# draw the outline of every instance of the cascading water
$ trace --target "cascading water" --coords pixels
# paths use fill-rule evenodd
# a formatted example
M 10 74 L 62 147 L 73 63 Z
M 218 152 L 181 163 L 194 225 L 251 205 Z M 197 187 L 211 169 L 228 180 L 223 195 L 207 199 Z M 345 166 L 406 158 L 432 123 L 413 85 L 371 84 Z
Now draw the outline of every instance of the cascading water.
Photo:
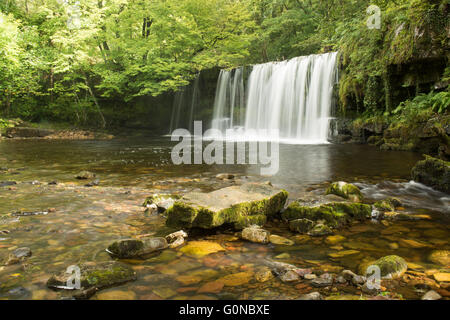
M 212 124 L 212 128 L 218 130 L 224 135 L 227 129 L 231 133 L 227 138 L 234 140 L 277 140 L 292 143 L 306 143 L 310 144 L 327 143 L 333 88 L 336 81 L 336 71 L 337 53 L 330 53 L 300 57 L 280 62 L 272 62 L 253 66 L 248 81 L 246 89 L 244 94 L 243 68 L 228 71 L 223 69 L 219 74 Z M 244 97 L 246 95 L 245 120 L 242 116 Z M 209 138 L 216 138 L 213 133 Z M 236 113 L 237 108 L 241 111 Z
M 169 134 L 171 134 L 174 130 L 179 128 L 183 128 L 188 129 L 193 135 L 193 124 L 195 120 L 195 108 L 198 103 L 199 99 L 199 84 L 200 74 L 197 74 L 195 80 L 190 85 L 181 88 L 175 93 L 170 124 L 170 129 Z

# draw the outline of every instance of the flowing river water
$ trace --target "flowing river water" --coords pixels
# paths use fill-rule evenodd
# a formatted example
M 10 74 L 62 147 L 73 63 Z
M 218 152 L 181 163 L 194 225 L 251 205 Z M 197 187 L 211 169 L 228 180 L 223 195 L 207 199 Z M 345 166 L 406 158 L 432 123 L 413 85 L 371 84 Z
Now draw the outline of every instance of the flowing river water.
M 297 299 L 301 294 L 317 290 L 302 282 L 284 283 L 277 278 L 261 283 L 252 276 L 260 267 L 262 258 L 270 258 L 323 272 L 336 273 L 345 268 L 357 271 L 361 262 L 374 260 L 383 256 L 394 254 L 404 257 L 420 277 L 441 268 L 426 259 L 432 250 L 449 248 L 449 212 L 450 196 L 410 181 L 410 169 L 421 157 L 415 153 L 378 150 L 374 147 L 362 145 L 280 145 L 280 171 L 273 177 L 259 176 L 259 167 L 250 165 L 172 165 L 170 151 L 175 143 L 160 137 L 137 137 L 133 138 L 119 138 L 107 141 L 0 140 L 0 232 L 0 254 L 0 260 L 4 260 L 13 249 L 28 246 L 34 254 L 23 264 L 0 266 L 0 299 L 61 299 L 61 293 L 48 289 L 45 282 L 52 274 L 64 270 L 69 265 L 87 261 L 111 261 L 105 249 L 113 240 L 148 235 L 163 236 L 173 231 L 165 227 L 165 217 L 145 215 L 142 204 L 145 198 L 155 193 L 182 194 L 193 190 L 205 192 L 248 181 L 270 181 L 275 187 L 287 189 L 290 201 L 303 197 L 309 193 L 323 193 L 328 182 L 341 180 L 357 184 L 370 202 L 393 195 L 401 200 L 404 212 L 430 215 L 430 220 L 381 223 L 371 222 L 355 224 L 334 233 L 346 237 L 341 243 L 330 245 L 323 237 L 313 238 L 292 233 L 280 222 L 270 222 L 265 228 L 273 233 L 294 240 L 293 246 L 274 245 L 261 245 L 240 240 L 233 232 L 197 235 L 187 240 L 208 240 L 221 244 L 225 250 L 199 258 L 184 254 L 177 249 L 167 249 L 159 255 L 146 260 L 124 260 L 137 271 L 138 280 L 96 294 L 93 299 L 109 298 L 128 299 Z M 417 299 L 424 293 L 412 283 L 385 290 L 394 292 L 396 298 Z M 362 293 L 355 287 L 343 287 L 323 292 L 327 297 L 358 297 Z M 73 177 L 82 170 L 94 172 L 100 181 L 99 186 L 85 187 L 86 181 L 78 181 Z M 229 274 L 241 274 L 245 280 L 217 287 L 217 281 Z M 19 211 L 41 211 L 51 209 L 49 214 L 19 217 L 12 213 Z M 224 172 L 235 174 L 236 178 L 230 181 L 217 180 L 216 175 Z M 14 180 L 14 185 L 1 183 Z

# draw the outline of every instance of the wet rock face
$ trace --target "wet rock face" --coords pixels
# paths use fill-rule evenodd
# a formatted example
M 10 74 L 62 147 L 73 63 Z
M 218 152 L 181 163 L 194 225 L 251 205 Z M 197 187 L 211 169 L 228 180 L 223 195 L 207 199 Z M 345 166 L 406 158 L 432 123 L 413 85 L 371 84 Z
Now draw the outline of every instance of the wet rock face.
M 107 252 L 112 256 L 122 259 L 133 258 L 144 258 L 150 254 L 167 248 L 168 244 L 166 239 L 161 237 L 162 238 L 150 238 L 142 240 L 128 239 L 117 241 L 113 243 L 107 248 Z
M 341 181 L 337 182 L 333 182 L 328 188 L 327 187 L 326 194 L 333 194 L 349 200 L 353 202 L 360 202 L 363 200 L 363 196 L 359 189 L 359 188 L 352 184 L 351 184 Z
M 413 180 L 422 183 L 442 192 L 450 193 L 450 162 L 442 160 L 428 156 L 426 156 L 426 159 L 418 162 L 413 168 L 411 174 Z
M 73 273 L 67 273 L 65 269 L 59 274 L 53 275 L 47 282 L 47 286 L 52 289 L 68 290 L 73 293 L 73 297 L 80 299 L 86 299 L 95 294 L 95 292 L 102 289 L 119 285 L 127 282 L 136 280 L 136 274 L 130 266 L 117 262 L 102 262 L 100 263 L 88 262 L 78 266 L 80 269 L 80 289 L 74 290 Z
M 199 193 L 193 192 L 187 194 L 175 202 L 173 206 L 167 210 L 167 225 L 171 227 L 211 229 L 225 224 L 229 224 L 233 225 L 235 229 L 239 230 L 252 225 L 264 225 L 268 216 L 273 216 L 282 210 L 288 196 L 287 191 L 276 189 L 267 184 L 250 183 L 239 186 L 234 186 L 225 188 L 209 193 Z

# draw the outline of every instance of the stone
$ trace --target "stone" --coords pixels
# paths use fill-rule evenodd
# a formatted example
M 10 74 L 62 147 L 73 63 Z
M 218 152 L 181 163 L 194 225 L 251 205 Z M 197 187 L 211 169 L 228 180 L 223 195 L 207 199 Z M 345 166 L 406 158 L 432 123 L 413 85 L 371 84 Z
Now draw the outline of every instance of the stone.
M 133 291 L 129 291 L 113 290 L 115 291 L 101 292 L 96 295 L 97 300 L 134 300 L 136 299 L 136 295 Z
M 294 220 L 302 219 L 300 227 L 293 223 L 290 223 L 291 230 L 303 233 L 307 232 L 312 228 L 310 221 L 317 223 L 321 222 L 332 228 L 339 228 L 349 224 L 350 222 L 355 220 L 362 221 L 369 219 L 372 213 L 371 206 L 366 204 L 346 202 L 332 202 L 311 204 L 293 200 L 282 214 L 283 219 L 290 222 Z
M 289 271 L 282 273 L 279 277 L 282 282 L 290 282 L 297 281 L 301 278 L 300 277 L 294 270 L 289 270 Z
M 316 278 L 311 281 L 311 285 L 315 287 L 324 287 L 331 286 L 333 283 L 333 277 L 331 274 L 325 273 L 320 276 L 321 277 Z
M 186 245 L 179 250 L 185 254 L 196 257 L 203 257 L 207 255 L 221 251 L 225 251 L 225 249 L 219 244 L 215 242 L 209 241 L 191 241 Z
M 76 179 L 83 180 L 92 179 L 96 177 L 96 174 L 88 171 L 80 171 L 75 177 Z
M 343 241 L 346 239 L 344 236 L 338 235 L 331 235 L 333 236 L 329 236 L 325 239 L 325 243 L 329 244 L 330 245 L 334 245 Z
M 277 245 L 291 246 L 294 245 L 294 241 L 291 240 L 284 237 L 283 237 L 276 235 L 270 235 L 269 239 L 270 243 Z
M 394 255 L 389 255 L 391 256 L 386 256 L 375 261 L 372 265 L 377 266 L 380 268 L 381 275 L 382 279 L 396 279 L 400 277 L 405 273 L 407 269 L 407 265 L 406 261 L 402 258 L 398 256 Z
M 225 286 L 240 286 L 249 282 L 253 277 L 253 272 L 241 272 L 239 273 L 231 274 L 223 277 L 219 279 Z
M 198 283 L 202 281 L 202 278 L 199 276 L 179 275 L 181 276 L 176 277 L 175 279 L 179 282 L 186 286 Z
M 450 282 L 450 273 L 439 272 L 434 274 L 433 275 L 434 279 L 439 282 Z
M 389 212 L 385 212 L 383 216 L 385 220 L 398 221 L 410 221 L 427 220 L 431 220 L 431 217 L 428 215 L 422 215 L 410 214 L 402 212 L 396 212 L 393 211 Z
M 155 194 L 151 196 L 146 198 L 143 204 L 144 207 L 151 208 L 152 206 L 157 208 L 157 212 L 159 213 L 163 213 L 167 210 L 172 207 L 175 202 L 175 200 L 176 196 L 165 194 Z
M 328 256 L 332 257 L 330 258 L 338 259 L 346 256 L 358 254 L 361 251 L 353 250 L 342 250 L 344 251 L 340 251 L 333 253 L 329 253 Z
M 67 290 L 73 293 L 73 296 L 78 299 L 86 299 L 95 294 L 99 290 L 119 285 L 127 282 L 136 280 L 136 272 L 130 267 L 122 263 L 114 261 L 110 261 L 106 262 L 88 262 L 77 265 L 80 269 L 80 290 L 74 290 L 73 287 L 67 286 L 72 283 L 73 274 L 65 272 L 67 269 L 62 270 L 61 273 L 53 275 L 47 280 L 47 286 L 52 289 L 59 290 Z
M 232 174 L 228 173 L 220 173 L 222 174 L 217 174 L 215 177 L 220 180 L 231 180 L 235 178 L 236 177 Z
M 7 137 L 14 138 L 42 138 L 50 135 L 54 133 L 54 131 L 45 129 L 38 128 L 22 127 L 8 127 L 10 128 L 6 128 L 5 133 Z
M 274 257 L 274 259 L 281 259 L 279 260 L 285 259 L 289 259 L 291 257 L 289 253 L 282 253 Z
M 298 300 L 323 300 L 323 299 L 322 295 L 318 292 L 313 292 L 301 296 Z
M 439 264 L 445 266 L 450 266 L 450 251 L 448 250 L 435 250 L 431 252 L 432 253 L 428 256 L 428 260 L 436 264 Z
M 155 238 L 144 238 L 143 240 L 131 239 L 126 239 L 117 241 L 108 246 L 107 251 L 111 256 L 116 257 L 121 259 L 138 258 L 145 258 L 152 254 L 156 252 L 167 248 L 168 244 L 166 239 L 161 237 L 157 237 Z
M 176 248 L 184 244 L 186 236 L 187 237 L 188 237 L 187 233 L 182 230 L 175 232 L 168 235 L 165 238 L 168 244 L 169 248 Z
M 326 194 L 332 194 L 348 199 L 353 202 L 360 202 L 363 200 L 363 196 L 359 188 L 352 184 L 351 184 L 341 181 L 337 182 L 333 182 L 328 188 L 327 187 Z
M 306 274 L 304 277 L 305 280 L 312 280 L 317 278 L 318 277 L 314 274 Z
M 373 295 L 378 293 L 382 290 L 381 289 L 380 287 L 376 288 L 378 287 L 371 285 L 368 284 L 368 282 L 365 282 L 361 288 L 361 291 L 364 293 Z
M 314 227 L 315 223 L 315 222 L 308 219 L 297 219 L 289 221 L 289 226 L 290 230 L 296 232 L 305 234 L 307 233 Z
M 167 299 L 176 295 L 176 290 L 175 292 L 172 288 L 164 287 L 160 287 L 152 290 L 153 293 L 160 297 L 164 299 Z
M 167 210 L 167 225 L 171 227 L 212 229 L 227 224 L 233 225 L 236 229 L 240 230 L 252 225 L 264 225 L 268 216 L 273 216 L 282 210 L 289 194 L 286 191 L 277 189 L 267 184 L 248 183 L 240 186 L 232 186 L 208 193 L 204 193 L 192 192 L 185 195 L 180 199 L 176 201 L 172 207 Z
M 325 236 L 333 233 L 333 232 L 330 227 L 324 224 L 316 224 L 307 234 L 313 237 Z
M 30 248 L 26 247 L 22 247 L 14 250 L 9 256 L 5 264 L 7 265 L 11 265 L 20 263 L 26 260 L 27 258 L 32 256 L 32 252 Z
M 255 275 L 255 279 L 259 282 L 263 283 L 264 282 L 271 280 L 274 276 L 271 270 L 267 267 L 264 267 L 257 271 Z
M 258 226 L 252 226 L 250 227 L 244 228 L 241 233 L 241 237 L 246 240 L 252 242 L 265 244 L 269 243 L 270 236 L 270 232 L 261 228 Z
M 383 212 L 386 211 L 394 211 L 396 207 L 401 207 L 402 205 L 401 201 L 396 198 L 386 198 L 388 199 L 380 200 L 374 203 L 374 207 L 378 210 Z
M 433 290 L 430 290 L 422 296 L 421 300 L 439 300 L 443 297 L 440 294 Z
M 411 239 L 400 239 L 399 241 L 402 246 L 412 248 L 423 248 L 430 247 L 430 245 L 426 243 Z
M 358 286 L 364 284 L 366 281 L 366 277 L 358 275 L 355 275 L 352 279 L 351 281 L 353 285 Z
M 412 178 L 415 181 L 422 183 L 435 189 L 443 192 L 450 193 L 450 162 L 435 158 L 425 155 L 425 159 L 416 163 L 411 172 Z

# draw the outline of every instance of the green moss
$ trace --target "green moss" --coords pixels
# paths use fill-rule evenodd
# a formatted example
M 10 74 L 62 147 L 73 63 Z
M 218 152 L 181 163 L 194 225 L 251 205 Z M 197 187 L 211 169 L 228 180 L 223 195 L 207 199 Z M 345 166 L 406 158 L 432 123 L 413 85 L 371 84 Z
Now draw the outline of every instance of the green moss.
M 182 228 L 202 228 L 207 229 L 217 227 L 226 224 L 230 224 L 239 229 L 255 224 L 262 226 L 266 222 L 267 218 L 281 211 L 289 194 L 284 190 L 281 191 L 272 196 L 265 199 L 254 201 L 244 202 L 236 204 L 224 209 L 218 210 L 193 204 L 188 201 L 180 200 L 175 202 L 173 206 L 167 210 L 168 217 L 166 224 L 171 227 Z
M 289 221 L 289 226 L 290 230 L 295 232 L 302 233 L 307 233 L 314 227 L 315 223 L 314 221 L 307 219 L 295 219 L 297 220 L 293 220 Z
M 413 167 L 412 172 L 412 179 L 416 181 L 427 185 L 444 192 L 450 193 L 450 162 L 435 158 L 425 155 L 425 160 L 420 161 Z
M 355 186 L 355 185 L 343 182 L 334 182 L 326 189 L 326 194 L 332 194 L 337 195 L 355 202 L 359 202 L 362 201 L 363 197 L 358 187 Z
M 309 206 L 305 206 L 294 200 L 282 214 L 282 219 L 289 221 L 299 219 L 307 219 L 313 221 L 323 220 L 330 227 L 335 228 L 342 227 L 354 219 L 360 220 L 364 220 L 370 217 L 371 213 L 371 207 L 368 205 L 359 203 L 335 202 L 313 207 Z
M 406 261 L 402 258 L 398 256 L 394 255 L 389 255 L 391 256 L 386 256 L 374 262 L 372 265 L 379 266 L 382 278 L 389 279 L 394 279 L 399 277 L 405 273 L 407 269 L 407 265 Z
M 386 199 L 375 202 L 374 207 L 381 211 L 394 211 L 396 207 L 402 206 L 401 201 L 395 198 L 388 198 Z

